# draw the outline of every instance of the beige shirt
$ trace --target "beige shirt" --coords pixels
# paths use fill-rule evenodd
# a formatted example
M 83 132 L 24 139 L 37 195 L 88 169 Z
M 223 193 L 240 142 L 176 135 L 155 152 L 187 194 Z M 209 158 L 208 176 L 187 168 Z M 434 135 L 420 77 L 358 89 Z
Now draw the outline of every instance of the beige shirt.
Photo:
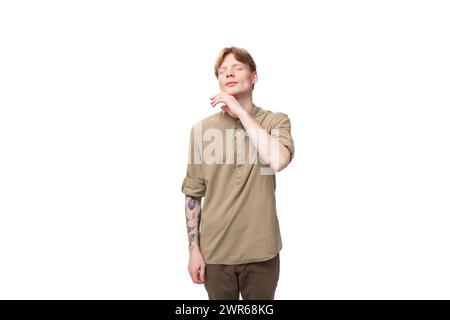
M 220 111 L 198 122 L 191 128 L 190 137 L 189 158 L 186 175 L 182 184 L 182 192 L 187 195 L 204 198 L 203 203 L 199 236 L 199 246 L 206 264 L 238 264 L 263 261 L 273 258 L 281 249 L 282 243 L 277 215 L 275 194 L 276 184 L 275 175 L 268 165 L 260 161 L 253 145 L 239 119 L 231 118 L 225 111 Z M 253 104 L 251 115 L 269 134 L 276 138 L 290 151 L 292 160 L 294 153 L 294 142 L 291 135 L 291 126 L 289 117 L 284 113 L 265 110 Z

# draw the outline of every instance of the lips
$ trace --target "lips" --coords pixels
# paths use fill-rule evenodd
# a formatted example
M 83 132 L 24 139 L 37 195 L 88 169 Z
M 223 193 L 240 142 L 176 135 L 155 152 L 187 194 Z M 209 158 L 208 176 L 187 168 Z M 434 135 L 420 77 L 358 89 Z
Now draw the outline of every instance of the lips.
M 233 85 L 237 84 L 237 82 L 233 82 L 235 81 L 231 82 L 227 82 L 226 85 L 226 86 Z

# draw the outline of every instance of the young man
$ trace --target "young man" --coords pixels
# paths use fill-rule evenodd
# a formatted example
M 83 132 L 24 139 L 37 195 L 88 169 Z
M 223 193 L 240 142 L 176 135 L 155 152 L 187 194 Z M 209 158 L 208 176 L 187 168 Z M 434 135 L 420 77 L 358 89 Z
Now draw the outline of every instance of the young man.
M 294 142 L 291 135 L 291 125 L 288 117 L 285 113 L 268 111 L 255 105 L 252 99 L 252 93 L 258 78 L 254 61 L 250 54 L 242 48 L 230 47 L 222 50 L 218 57 L 214 68 L 221 92 L 210 98 L 211 108 L 221 104 L 221 110 L 195 124 L 191 129 L 190 136 L 189 161 L 186 175 L 182 184 L 182 192 L 186 195 L 185 208 L 190 254 L 188 270 L 194 283 L 204 284 L 210 299 L 239 299 L 240 293 L 243 299 L 273 299 L 279 276 L 279 254 L 282 244 L 276 210 L 275 193 L 275 173 L 284 169 L 294 157 Z M 202 196 L 205 202 L 202 208 Z

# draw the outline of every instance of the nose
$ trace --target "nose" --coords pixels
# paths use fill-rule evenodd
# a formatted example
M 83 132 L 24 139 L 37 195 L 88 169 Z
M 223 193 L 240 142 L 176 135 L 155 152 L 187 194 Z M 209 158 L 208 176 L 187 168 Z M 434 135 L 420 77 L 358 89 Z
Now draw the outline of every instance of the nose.
M 230 71 L 228 71 L 227 74 L 227 78 L 231 75 L 232 75 L 234 74 Z

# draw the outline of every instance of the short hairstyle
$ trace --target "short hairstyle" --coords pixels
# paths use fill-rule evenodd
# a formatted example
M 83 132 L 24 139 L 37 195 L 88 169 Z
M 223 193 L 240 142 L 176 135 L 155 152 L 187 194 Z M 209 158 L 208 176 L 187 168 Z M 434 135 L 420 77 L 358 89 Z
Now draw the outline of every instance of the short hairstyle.
M 256 72 L 256 65 L 252 57 L 248 52 L 248 51 L 242 48 L 241 48 L 233 46 L 229 47 L 226 47 L 222 49 L 217 58 L 215 63 L 214 70 L 216 78 L 218 78 L 218 70 L 219 68 L 222 64 L 225 58 L 229 53 L 233 54 L 236 60 L 247 65 L 250 69 L 250 70 L 252 74 L 255 70 Z M 253 90 L 254 88 L 254 83 L 252 88 Z

